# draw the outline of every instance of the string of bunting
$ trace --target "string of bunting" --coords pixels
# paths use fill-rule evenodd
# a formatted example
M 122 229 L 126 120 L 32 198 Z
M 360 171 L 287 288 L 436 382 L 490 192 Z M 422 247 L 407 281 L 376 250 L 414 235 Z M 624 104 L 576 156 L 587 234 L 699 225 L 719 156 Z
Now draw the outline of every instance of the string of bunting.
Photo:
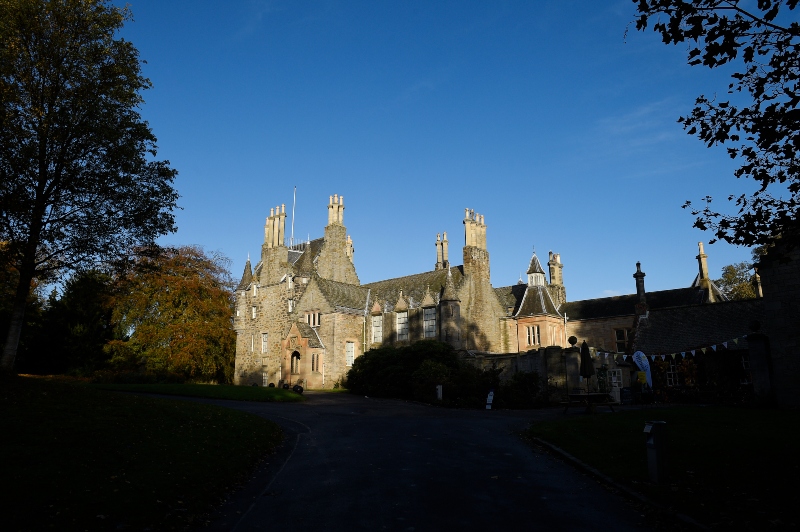
M 689 350 L 666 354 L 654 355 L 647 355 L 650 361 L 654 361 L 657 356 L 664 360 L 667 356 L 671 356 L 677 361 L 679 356 L 684 358 L 689 354 L 695 356 L 698 351 L 704 354 L 710 349 L 716 352 L 720 344 L 727 349 L 730 342 L 737 346 L 741 339 L 746 339 L 748 335 L 743 335 L 743 336 L 719 343 Z M 609 355 L 614 357 L 619 355 L 619 353 L 604 352 L 597 351 L 597 356 L 602 359 L 607 359 Z M 626 361 L 632 355 L 622 354 L 623 361 Z

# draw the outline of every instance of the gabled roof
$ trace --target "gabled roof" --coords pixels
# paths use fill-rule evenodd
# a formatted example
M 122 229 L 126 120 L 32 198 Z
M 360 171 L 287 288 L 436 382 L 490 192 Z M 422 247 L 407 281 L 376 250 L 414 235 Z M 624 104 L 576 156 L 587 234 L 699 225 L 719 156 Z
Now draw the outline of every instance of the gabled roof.
M 647 355 L 668 354 L 683 352 L 698 348 L 730 342 L 727 349 L 747 348 L 746 340 L 739 340 L 738 345 L 731 342 L 734 338 L 739 338 L 751 332 L 750 325 L 755 321 L 764 322 L 764 311 L 763 298 L 737 301 L 726 301 L 713 304 L 706 304 L 651 310 L 645 320 L 640 320 L 634 333 L 632 344 L 634 351 L 640 350 Z
M 635 314 L 635 306 L 639 301 L 637 293 L 619 296 L 568 302 L 563 303 L 558 309 L 562 315 L 566 314 L 567 318 L 571 320 L 590 319 L 630 315 Z M 706 300 L 705 291 L 701 289 L 689 287 L 669 290 L 646 292 L 646 302 L 649 309 L 656 309 L 701 304 Z
M 366 284 L 361 287 L 371 289 L 371 301 L 380 300 L 392 305 L 397 301 L 401 290 L 408 301 L 413 299 L 416 307 L 425 297 L 426 289 L 429 289 L 435 300 L 442 300 L 444 290 L 447 283 L 448 269 L 442 269 Z M 449 268 L 455 288 L 463 282 L 463 275 L 462 266 Z
M 538 273 L 544 274 L 545 273 L 537 256 L 535 252 L 534 252 L 531 259 L 527 273 L 527 274 Z
M 729 299 L 716 285 L 711 278 L 707 280 L 710 291 L 713 295 L 716 302 L 724 301 L 728 301 Z M 699 289 L 703 289 L 699 272 L 693 282 L 691 287 Z
M 519 316 L 546 315 L 561 316 L 555 304 L 552 299 L 549 291 L 545 286 L 537 285 L 532 286 L 527 285 L 518 309 L 514 315 Z
M 331 305 L 340 309 L 344 309 L 357 310 L 363 313 L 367 305 L 367 299 L 369 292 L 368 288 L 356 285 L 348 284 L 330 280 L 315 276 L 314 278 L 318 285 L 320 290 L 325 298 Z
M 297 325 L 298 331 L 303 338 L 308 338 L 308 346 L 315 348 L 322 348 L 324 347 L 316 331 L 309 325 L 305 321 L 299 320 L 294 323 Z
M 237 290 L 244 290 L 248 287 L 251 282 L 253 277 L 252 272 L 251 265 L 249 257 L 248 258 L 246 264 L 244 268 L 243 274 L 240 282 L 236 289 Z

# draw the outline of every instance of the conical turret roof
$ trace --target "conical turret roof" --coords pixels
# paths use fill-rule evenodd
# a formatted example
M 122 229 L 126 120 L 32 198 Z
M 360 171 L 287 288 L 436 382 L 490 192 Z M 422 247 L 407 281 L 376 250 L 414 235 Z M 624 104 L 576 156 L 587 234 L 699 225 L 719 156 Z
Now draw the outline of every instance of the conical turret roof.
M 452 277 L 451 268 L 448 268 L 446 281 L 445 285 L 441 299 L 443 301 L 460 301 L 457 295 Z
M 543 274 L 545 273 L 539 260 L 535 252 L 534 252 L 532 257 L 530 263 L 527 274 L 539 273 Z
M 248 255 L 248 257 L 243 273 L 241 281 L 237 287 L 237 291 L 240 290 L 245 290 L 252 280 L 252 270 L 250 260 Z

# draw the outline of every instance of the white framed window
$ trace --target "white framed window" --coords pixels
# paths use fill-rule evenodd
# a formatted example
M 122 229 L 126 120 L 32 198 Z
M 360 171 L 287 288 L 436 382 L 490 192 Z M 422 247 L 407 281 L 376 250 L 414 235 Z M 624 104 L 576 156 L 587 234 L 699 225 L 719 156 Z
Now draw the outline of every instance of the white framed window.
M 288 299 L 288 312 L 293 312 L 294 308 L 294 300 L 292 299 Z
M 346 366 L 352 366 L 354 362 L 355 357 L 355 353 L 354 342 L 346 342 Z
M 312 327 L 316 327 L 320 326 L 321 322 L 321 313 L 317 311 L 312 311 L 310 312 L 306 312 L 306 322 Z
M 628 340 L 628 336 L 630 329 L 614 329 L 615 337 L 615 346 L 616 352 L 620 353 L 624 353 L 627 347 Z
M 261 353 L 267 353 L 268 351 L 268 333 L 264 332 L 265 333 L 261 333 Z
M 430 308 L 423 308 L 423 320 L 424 338 L 436 338 L 436 310 L 435 306 Z
M 262 372 L 262 385 L 263 387 L 267 387 L 268 385 L 268 375 L 266 371 Z
M 526 326 L 527 345 L 533 346 L 541 344 L 540 331 L 540 325 Z
M 406 311 L 404 312 L 398 312 L 396 318 L 397 341 L 408 341 L 408 312 Z
M 609 382 L 612 388 L 622 388 L 622 369 L 609 369 L 607 373 Z
M 383 339 L 382 329 L 383 321 L 383 315 L 373 315 L 372 318 L 372 343 L 382 343 Z
M 668 386 L 675 386 L 679 385 L 679 375 L 677 367 L 677 363 L 674 359 L 669 362 L 669 367 L 666 373 L 667 383 Z
M 251 319 L 255 319 L 257 315 L 257 308 L 255 305 L 251 307 Z
M 255 340 L 255 335 L 251 335 L 250 350 L 251 353 L 254 352 Z
M 253 296 L 254 298 L 257 297 L 258 293 L 258 287 L 257 285 L 253 285 Z

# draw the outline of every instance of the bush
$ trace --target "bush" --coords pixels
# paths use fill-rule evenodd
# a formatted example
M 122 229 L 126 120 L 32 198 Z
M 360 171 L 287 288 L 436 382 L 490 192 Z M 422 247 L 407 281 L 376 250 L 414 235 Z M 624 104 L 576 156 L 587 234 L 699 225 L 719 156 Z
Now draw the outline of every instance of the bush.
M 481 408 L 485 406 L 488 392 L 495 389 L 495 406 L 503 408 L 530 408 L 543 403 L 538 373 L 517 373 L 506 383 L 500 384 L 501 369 L 479 369 L 462 360 L 450 345 L 426 339 L 404 347 L 382 347 L 368 351 L 356 360 L 347 375 L 347 388 L 351 393 L 376 397 L 398 398 L 433 403 L 437 403 L 436 386 L 443 385 L 442 405 L 454 407 Z

